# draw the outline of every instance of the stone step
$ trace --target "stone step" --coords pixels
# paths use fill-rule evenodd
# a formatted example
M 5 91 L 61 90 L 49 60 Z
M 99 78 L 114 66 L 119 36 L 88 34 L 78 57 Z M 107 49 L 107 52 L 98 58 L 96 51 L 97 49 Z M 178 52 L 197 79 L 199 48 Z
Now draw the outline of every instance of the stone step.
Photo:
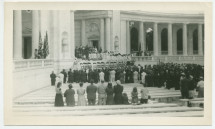
M 172 112 L 162 113 L 158 113 L 142 114 L 130 114 L 114 115 L 110 115 L 111 118 L 111 116 L 118 117 L 126 116 L 130 116 L 134 117 L 132 116 L 145 117 L 203 117 L 204 115 L 204 111 L 187 111 L 185 112 Z
M 197 101 L 203 102 L 204 100 L 204 98 L 195 98 L 193 99 L 179 99 L 179 104 L 182 106 L 188 106 L 188 103 L 191 102 L 195 103 L 195 101 Z M 199 102 L 197 102 L 197 103 L 198 103 Z M 193 106 L 194 106 L 194 105 L 193 104 Z M 197 106 L 197 105 L 196 104 L 196 106 Z
M 31 112 L 15 112 L 14 111 L 15 115 L 30 116 L 89 116 L 106 115 L 113 115 L 130 114 L 140 114 L 157 113 L 174 112 L 180 112 L 197 111 L 203 111 L 203 109 L 201 108 L 195 107 L 189 108 L 191 107 L 172 107 L 156 108 L 152 108 L 138 109 L 134 109 L 114 110 L 99 110 L 81 111 L 65 111 L 63 106 L 62 111 L 50 111 L 50 112 L 42 110 L 43 111 Z
M 160 103 L 158 104 L 150 104 L 134 105 L 110 105 L 98 106 L 100 105 L 92 106 L 82 106 L 66 107 L 68 106 L 60 107 L 54 107 L 53 105 L 49 107 L 32 107 L 26 106 L 28 107 L 22 106 L 21 108 L 19 107 L 15 107 L 14 106 L 13 111 L 18 112 L 29 112 L 46 111 L 75 111 L 79 111 L 96 110 L 120 110 L 127 109 L 125 110 L 132 109 L 139 109 L 150 108 L 154 108 L 171 107 L 176 107 L 179 105 L 175 104 L 168 104 Z
M 44 99 L 48 100 L 52 99 L 52 101 L 55 97 L 55 95 L 52 95 L 48 96 L 37 96 L 39 97 L 33 96 L 28 96 L 20 98 L 17 100 L 14 101 L 28 100 L 33 100 L 31 101 L 36 100 L 42 100 L 42 99 L 46 100 Z M 163 94 L 160 93 L 158 94 L 149 94 L 152 98 L 156 98 L 156 96 L 163 96 L 174 95 L 172 96 L 176 95 L 180 95 L 180 93 L 161 93 Z M 131 98 L 131 94 L 128 94 L 128 98 Z M 75 99 L 78 99 L 78 95 L 75 95 Z M 139 99 L 141 96 L 141 94 L 138 94 Z M 87 95 L 85 95 L 85 98 L 87 98 Z M 98 97 L 98 94 L 97 95 Z
M 204 107 L 204 101 L 190 101 L 190 106 L 193 107 Z

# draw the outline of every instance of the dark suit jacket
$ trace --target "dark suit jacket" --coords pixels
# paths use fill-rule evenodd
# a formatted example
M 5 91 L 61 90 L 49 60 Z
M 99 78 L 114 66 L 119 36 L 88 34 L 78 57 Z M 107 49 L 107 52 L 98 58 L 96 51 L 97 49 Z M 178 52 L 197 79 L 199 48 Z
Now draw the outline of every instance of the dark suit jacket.
M 87 98 L 90 99 L 96 99 L 96 97 L 97 87 L 94 85 L 90 85 L 88 86 L 87 87 L 87 91 L 86 89 L 87 94 Z

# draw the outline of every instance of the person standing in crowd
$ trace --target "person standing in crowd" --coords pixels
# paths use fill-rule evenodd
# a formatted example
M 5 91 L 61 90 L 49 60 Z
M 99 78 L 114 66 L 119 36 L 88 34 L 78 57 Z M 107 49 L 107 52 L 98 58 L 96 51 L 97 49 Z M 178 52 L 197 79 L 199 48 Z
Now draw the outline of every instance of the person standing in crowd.
M 127 93 L 123 93 L 122 96 L 122 104 L 127 105 L 129 104 L 128 99 Z
M 81 87 L 77 89 L 78 99 L 78 106 L 86 106 L 85 92 L 85 89 L 83 87 L 83 83 L 82 82 L 79 84 L 80 86 Z
M 66 98 L 66 102 L 67 106 L 75 106 L 75 100 L 74 96 L 75 92 L 73 88 L 72 90 L 73 87 L 72 84 L 70 84 L 68 85 L 69 89 L 67 89 L 64 93 L 64 97 Z
M 144 86 L 145 84 L 145 78 L 146 74 L 145 71 L 142 71 L 141 76 L 141 81 Z
M 193 79 L 193 77 L 194 76 L 190 75 L 188 88 L 189 92 L 189 99 L 193 99 L 195 96 L 195 90 L 194 92 L 195 87 L 195 83 Z
M 181 91 L 182 99 L 188 99 L 189 97 L 188 86 L 189 88 L 189 82 L 188 78 L 189 80 L 189 75 L 184 76 L 186 75 L 184 74 L 182 74 L 183 79 L 181 81 Z
M 88 85 L 86 90 L 87 92 L 88 105 L 95 105 L 96 96 L 97 88 L 93 83 L 94 83 L 92 79 L 90 82 L 91 84 L 89 86 Z
M 104 80 L 101 80 L 101 83 L 98 87 L 98 91 L 97 89 L 98 93 L 98 105 L 106 105 L 106 96 L 107 98 L 106 93 L 106 87 L 104 83 Z
M 64 85 L 66 82 L 67 76 L 67 74 L 64 68 L 62 72 L 60 72 L 64 75 L 63 80 Z
M 116 73 L 114 69 L 113 68 L 110 72 L 110 80 L 112 83 L 115 82 L 115 73 Z
M 51 82 L 51 86 L 55 86 L 56 79 L 56 75 L 53 70 L 51 74 L 50 73 Z
M 124 78 L 125 80 L 125 74 L 123 70 L 122 69 L 119 75 L 120 80 L 123 85 L 125 83 Z
M 36 48 L 34 54 L 34 59 L 38 59 L 38 50 Z
M 61 82 L 61 86 L 63 86 L 64 76 L 65 75 L 61 73 L 63 72 L 59 73 L 59 82 Z
M 138 66 L 138 80 L 141 80 L 141 76 L 142 68 L 140 64 L 138 64 L 137 68 Z
M 198 92 L 198 98 L 203 98 L 204 96 L 204 81 L 202 76 L 201 75 L 200 80 L 197 84 Z
M 102 70 L 99 74 L 99 79 L 101 84 L 102 79 L 103 81 L 104 79 L 104 72 Z
M 71 78 L 72 73 L 71 68 L 68 72 L 68 83 L 72 83 Z
M 114 89 L 112 87 L 112 83 L 108 83 L 108 85 L 105 91 L 106 91 L 107 96 L 106 105 L 113 105 L 114 103 L 114 97 L 113 99 Z
M 135 70 L 133 73 L 133 77 L 134 83 L 138 83 L 138 72 Z
M 143 86 L 140 92 L 141 93 L 141 97 L 140 102 L 142 104 L 147 104 L 148 102 L 149 94 L 149 90 L 148 89 L 144 87 L 144 83 Z
M 61 82 L 58 82 L 57 86 L 55 90 L 56 91 L 55 102 L 55 106 L 57 107 L 64 106 L 63 98 L 61 88 L 60 88 L 62 84 Z
M 115 86 L 114 87 L 114 94 L 115 92 L 114 98 L 115 104 L 122 104 L 122 98 L 123 86 L 122 86 L 120 81 L 118 79 L 116 83 L 118 84 Z
M 132 104 L 137 104 L 138 102 L 138 92 L 136 87 L 134 87 L 132 93 L 131 91 L 132 100 Z

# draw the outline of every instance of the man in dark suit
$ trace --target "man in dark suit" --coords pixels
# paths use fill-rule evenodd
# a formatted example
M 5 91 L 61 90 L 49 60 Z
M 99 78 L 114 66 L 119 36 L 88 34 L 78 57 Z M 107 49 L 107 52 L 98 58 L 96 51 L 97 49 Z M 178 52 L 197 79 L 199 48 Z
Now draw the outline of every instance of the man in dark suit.
M 54 86 L 55 86 L 56 78 L 56 76 L 53 70 L 52 73 L 50 75 L 51 81 L 51 85 Z
M 188 99 L 189 97 L 189 89 L 188 88 L 190 83 L 189 76 L 187 73 L 186 78 L 183 72 L 182 76 L 181 85 L 181 91 L 182 99 Z
M 72 83 L 71 79 L 71 75 L 72 73 L 71 68 L 68 72 L 68 83 Z
M 122 86 L 120 81 L 118 79 L 116 83 L 118 84 L 115 86 L 114 87 L 114 94 L 115 92 L 114 98 L 115 104 L 122 104 L 123 102 L 122 98 L 123 86 Z
M 64 68 L 62 72 L 60 72 L 64 75 L 63 82 L 64 83 L 66 83 L 67 75 L 66 71 L 65 70 Z
M 88 105 L 95 105 L 96 97 L 97 87 L 93 84 L 93 80 L 90 81 L 91 84 L 88 86 L 87 87 L 86 91 L 87 93 Z

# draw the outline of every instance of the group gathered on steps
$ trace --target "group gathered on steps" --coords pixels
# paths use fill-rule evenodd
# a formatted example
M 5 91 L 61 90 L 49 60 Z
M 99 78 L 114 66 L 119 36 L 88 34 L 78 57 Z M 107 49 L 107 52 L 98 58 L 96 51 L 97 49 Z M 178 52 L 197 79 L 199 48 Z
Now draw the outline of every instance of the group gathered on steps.
M 105 86 L 103 86 L 103 94 L 106 93 L 106 101 L 102 104 L 128 104 L 128 98 L 126 93 L 120 93 L 121 98 L 120 96 L 117 100 L 117 91 L 119 91 L 121 84 L 128 83 L 140 83 L 147 87 L 161 87 L 163 86 L 168 89 L 173 88 L 181 91 L 181 95 L 183 99 L 190 99 L 194 98 L 197 90 L 199 98 L 204 97 L 204 66 L 199 65 L 195 64 L 187 64 L 165 63 L 161 63 L 153 66 L 150 65 L 143 67 L 140 65 L 137 66 L 133 65 L 128 65 L 124 67 L 117 67 L 113 69 L 106 67 L 102 69 L 97 69 L 91 70 L 93 69 L 73 70 L 69 69 L 68 73 L 64 70 L 57 76 L 53 71 L 50 76 L 52 85 L 55 85 L 56 79 L 57 77 L 59 83 L 57 85 L 58 88 L 56 90 L 57 94 L 61 94 L 60 90 L 60 86 L 67 82 L 70 84 L 68 91 L 63 95 L 67 98 L 67 93 L 75 94 L 75 92 L 72 88 L 72 83 L 77 82 L 75 83 L 80 83 L 80 88 L 77 92 L 80 99 L 85 101 L 81 95 L 85 93 L 85 89 L 83 89 L 83 82 L 91 82 L 90 89 L 94 86 L 93 91 L 100 93 L 102 88 L 95 88 L 94 83 L 101 83 L 101 86 L 105 84 L 101 82 L 109 82 L 107 88 L 104 89 Z M 132 92 L 132 102 L 137 104 L 137 97 L 138 91 L 134 88 Z M 86 102 L 78 101 L 78 105 L 86 105 Z M 88 100 L 88 105 L 93 105 L 96 103 L 92 100 L 89 102 Z M 119 83 L 113 88 L 110 88 L 115 81 Z M 99 102 L 98 101 L 98 105 L 102 99 L 102 93 L 98 98 Z M 60 95 L 56 95 L 56 101 L 61 99 Z M 88 92 L 87 87 L 86 91 L 88 96 L 92 97 Z M 111 92 L 114 97 L 108 96 Z M 114 98 L 113 101 L 108 101 L 112 98 Z M 145 102 L 147 100 L 141 100 L 141 102 Z
M 62 83 L 60 82 L 59 81 L 56 88 L 55 105 L 56 106 L 64 106 L 63 96 L 65 97 L 65 101 L 67 106 L 75 106 L 75 97 L 74 97 L 77 92 L 78 95 L 78 99 L 77 104 L 78 106 L 95 105 L 96 103 L 96 93 L 98 93 L 98 105 L 125 105 L 129 104 L 128 97 L 126 93 L 123 93 L 123 86 L 122 86 L 120 81 L 118 80 L 117 79 L 116 84 L 113 88 L 112 85 L 112 83 L 108 83 L 108 85 L 106 86 L 103 80 L 102 80 L 100 85 L 98 87 L 94 85 L 94 83 L 92 79 L 89 86 L 87 86 L 86 91 L 83 87 L 83 83 L 79 83 L 80 87 L 80 88 L 77 89 L 77 91 L 74 90 L 72 84 L 70 84 L 68 85 L 68 89 L 63 93 L 61 90 Z M 134 104 L 144 104 L 148 102 L 149 94 L 149 93 L 148 89 L 143 87 L 140 92 L 141 96 L 140 103 L 138 97 L 138 92 L 136 87 L 134 87 L 132 92 L 131 93 L 132 98 L 131 103 Z M 85 97 L 85 92 L 87 95 L 88 105 L 85 98 Z

